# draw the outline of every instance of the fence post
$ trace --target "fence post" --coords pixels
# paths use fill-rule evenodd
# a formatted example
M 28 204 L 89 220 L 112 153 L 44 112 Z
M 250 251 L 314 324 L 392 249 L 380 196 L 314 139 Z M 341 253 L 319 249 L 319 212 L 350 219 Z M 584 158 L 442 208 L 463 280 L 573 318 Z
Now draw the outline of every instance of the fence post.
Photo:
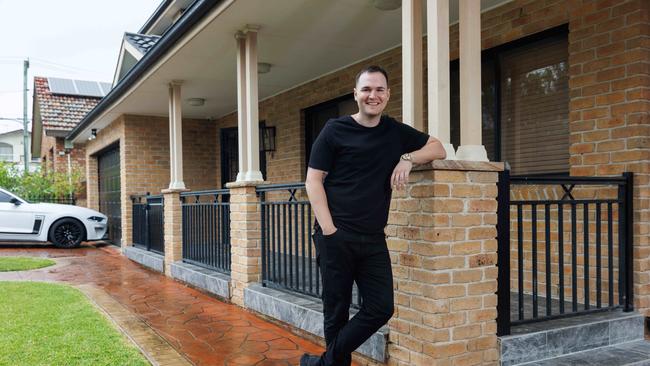
M 625 259 L 626 263 L 625 270 L 625 302 L 624 311 L 627 312 L 633 311 L 634 308 L 633 303 L 634 270 L 633 251 L 634 235 L 633 220 L 634 216 L 633 204 L 634 200 L 633 183 L 633 172 L 626 172 L 622 174 L 625 178 L 625 236 Z
M 263 254 L 267 252 L 267 248 L 266 237 L 267 237 L 266 228 L 267 224 L 265 220 L 266 218 L 266 206 L 264 205 L 265 199 L 265 192 L 259 192 L 258 195 L 260 200 L 261 216 L 261 263 L 261 281 L 263 286 L 266 286 L 265 281 L 265 277 L 267 274 L 267 256 Z
M 509 170 L 505 170 L 499 173 L 499 180 L 498 184 L 497 233 L 498 247 L 497 251 L 498 257 L 497 263 L 498 269 L 498 282 L 497 293 L 498 297 L 497 310 L 497 336 L 510 335 L 510 174 Z
M 148 251 L 150 250 L 150 237 L 149 233 L 150 223 L 149 217 L 150 207 L 149 205 L 148 194 L 145 198 L 145 213 L 144 234 L 144 240 L 147 252 Z

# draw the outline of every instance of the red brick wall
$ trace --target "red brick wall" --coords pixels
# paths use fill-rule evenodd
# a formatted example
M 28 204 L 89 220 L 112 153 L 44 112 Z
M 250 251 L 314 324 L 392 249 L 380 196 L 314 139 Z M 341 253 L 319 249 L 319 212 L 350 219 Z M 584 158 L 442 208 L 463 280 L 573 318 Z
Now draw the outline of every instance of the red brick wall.
M 569 45 L 571 104 L 570 124 L 571 136 L 571 175 L 618 175 L 625 171 L 634 172 L 634 255 L 635 307 L 650 315 L 650 221 L 650 175 L 647 167 L 650 157 L 650 2 L 642 0 L 632 1 L 607 1 L 589 2 L 571 14 Z
M 126 184 L 132 194 L 143 194 L 147 192 L 158 194 L 164 189 L 168 188 L 170 179 L 169 120 L 163 117 L 152 117 L 127 115 L 125 119 L 125 138 L 127 178 Z M 183 177 L 186 187 L 191 190 L 203 190 L 217 188 L 216 171 L 217 152 L 216 127 L 213 121 L 202 120 L 183 120 Z

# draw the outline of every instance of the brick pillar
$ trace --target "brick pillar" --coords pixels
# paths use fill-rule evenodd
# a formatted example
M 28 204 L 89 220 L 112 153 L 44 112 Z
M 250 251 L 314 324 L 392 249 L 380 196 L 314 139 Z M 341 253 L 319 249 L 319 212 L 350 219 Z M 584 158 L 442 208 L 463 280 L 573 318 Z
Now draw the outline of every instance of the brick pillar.
M 244 305 L 243 293 L 245 288 L 251 284 L 261 282 L 261 228 L 259 202 L 255 189 L 257 183 L 243 182 L 239 183 L 230 183 L 226 186 L 230 188 L 231 236 L 231 301 L 240 306 Z
M 390 322 L 389 364 L 402 366 L 411 365 L 497 365 L 498 359 L 496 328 L 497 307 L 497 240 L 497 187 L 498 173 L 503 167 L 503 163 L 441 161 L 434 164 L 434 169 L 415 171 L 411 174 L 411 184 L 407 191 L 394 191 L 387 231 L 395 284 L 396 311 Z
M 180 193 L 187 190 L 168 189 L 162 191 L 164 198 L 164 248 L 165 252 L 164 257 L 164 271 L 166 275 L 171 276 L 171 263 L 182 260 L 182 213 L 180 197 Z
M 98 173 L 98 160 L 96 156 L 86 155 L 86 190 L 87 200 L 86 204 L 89 209 L 99 210 L 99 196 Z

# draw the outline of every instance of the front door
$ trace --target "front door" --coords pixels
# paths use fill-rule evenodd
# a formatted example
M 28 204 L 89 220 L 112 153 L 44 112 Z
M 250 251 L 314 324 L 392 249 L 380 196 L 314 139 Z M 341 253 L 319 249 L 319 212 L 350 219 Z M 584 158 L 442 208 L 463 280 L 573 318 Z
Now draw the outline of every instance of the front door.
M 119 145 L 105 152 L 98 156 L 99 184 L 99 210 L 108 217 L 108 233 L 109 241 L 117 246 L 121 245 L 121 203 L 120 166 L 120 154 Z

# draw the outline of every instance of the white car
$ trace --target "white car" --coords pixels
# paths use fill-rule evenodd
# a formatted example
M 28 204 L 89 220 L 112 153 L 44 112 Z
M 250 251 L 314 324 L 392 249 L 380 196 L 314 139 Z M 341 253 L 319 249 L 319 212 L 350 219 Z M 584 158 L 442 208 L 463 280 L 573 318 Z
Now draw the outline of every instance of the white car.
M 70 248 L 79 246 L 82 241 L 102 240 L 107 234 L 107 216 L 97 211 L 82 207 L 70 205 L 43 203 L 31 203 L 0 187 L 0 241 L 29 241 L 52 242 L 56 247 Z

